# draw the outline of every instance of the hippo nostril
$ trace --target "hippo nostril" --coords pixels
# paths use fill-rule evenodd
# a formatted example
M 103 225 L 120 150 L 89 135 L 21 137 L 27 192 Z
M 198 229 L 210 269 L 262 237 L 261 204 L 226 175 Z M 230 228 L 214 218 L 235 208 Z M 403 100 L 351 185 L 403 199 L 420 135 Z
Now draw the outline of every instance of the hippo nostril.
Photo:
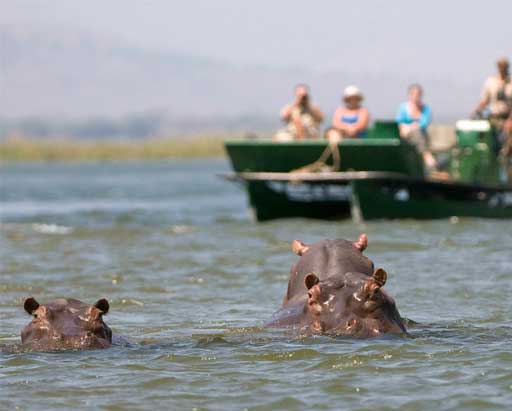
M 348 321 L 347 324 L 347 328 L 351 328 L 355 326 L 356 324 L 356 320 L 354 319 L 352 319 Z

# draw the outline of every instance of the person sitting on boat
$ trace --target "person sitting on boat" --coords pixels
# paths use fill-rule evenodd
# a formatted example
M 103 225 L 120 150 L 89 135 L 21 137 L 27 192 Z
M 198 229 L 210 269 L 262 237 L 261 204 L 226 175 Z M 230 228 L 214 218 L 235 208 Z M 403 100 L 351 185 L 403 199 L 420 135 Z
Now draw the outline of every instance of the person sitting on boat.
M 332 127 L 326 133 L 327 138 L 332 141 L 337 141 L 343 138 L 351 138 L 366 137 L 370 117 L 368 109 L 362 106 L 362 102 L 364 98 L 358 87 L 351 85 L 345 88 L 343 95 L 343 105 L 338 107 L 335 111 L 332 120 Z
M 498 145 L 504 145 L 503 150 L 507 152 L 503 153 L 508 156 L 512 155 L 512 145 L 510 139 L 512 139 L 512 82 L 509 70 L 509 62 L 506 58 L 502 58 L 497 61 L 497 67 L 498 71 L 497 75 L 488 77 L 485 82 L 480 100 L 472 114 L 472 117 L 484 117 L 483 113 L 487 108 L 489 120 L 496 132 L 497 141 Z
M 295 87 L 295 98 L 294 102 L 285 106 L 281 111 L 280 116 L 283 121 L 287 123 L 286 128 L 277 132 L 273 139 L 280 141 L 289 141 L 295 139 L 299 140 L 304 139 L 319 138 L 319 125 L 323 120 L 324 116 L 321 110 L 315 105 L 311 103 L 311 99 L 309 93 L 309 87 L 304 84 L 300 84 Z
M 423 103 L 423 88 L 418 84 L 412 84 L 408 89 L 408 100 L 400 105 L 396 118 L 399 128 L 400 137 L 416 147 L 417 151 L 422 155 L 426 167 L 429 172 L 435 171 L 437 164 L 433 154 L 429 151 L 427 146 L 428 138 L 427 129 L 431 121 L 432 115 L 430 107 Z

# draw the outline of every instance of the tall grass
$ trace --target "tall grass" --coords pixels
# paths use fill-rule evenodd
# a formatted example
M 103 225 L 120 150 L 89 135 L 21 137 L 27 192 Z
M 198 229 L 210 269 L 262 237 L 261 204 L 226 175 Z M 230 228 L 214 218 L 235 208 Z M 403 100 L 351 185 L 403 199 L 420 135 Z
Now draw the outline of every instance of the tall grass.
M 224 137 L 216 136 L 206 137 L 174 138 L 155 138 L 139 140 L 84 140 L 60 138 L 44 139 L 39 139 L 19 137 L 11 137 L 0 141 L 0 162 L 63 161 L 93 161 L 126 160 L 158 160 L 172 158 L 217 157 L 224 156 L 223 143 Z
M 43 162 L 56 161 L 105 161 L 128 160 L 158 160 L 172 158 L 186 158 L 219 157 L 224 156 L 223 141 L 227 138 L 236 138 L 241 136 L 228 133 L 226 136 L 215 135 L 181 138 L 153 138 L 137 140 L 118 140 L 114 139 L 92 140 L 84 140 L 68 138 L 44 138 L 10 137 L 0 141 L 0 162 L 28 162 L 39 161 Z M 453 126 L 439 125 L 432 125 L 429 130 L 431 149 L 436 152 L 445 151 L 455 144 L 455 132 Z M 270 138 L 270 134 L 263 133 L 262 137 Z

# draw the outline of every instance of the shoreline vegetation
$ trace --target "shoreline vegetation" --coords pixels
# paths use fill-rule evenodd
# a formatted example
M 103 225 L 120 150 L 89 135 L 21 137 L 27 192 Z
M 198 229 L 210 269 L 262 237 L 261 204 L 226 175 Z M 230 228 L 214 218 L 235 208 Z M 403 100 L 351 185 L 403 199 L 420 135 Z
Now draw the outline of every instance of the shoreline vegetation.
M 233 134 L 224 134 L 189 137 L 168 137 L 135 139 L 115 139 L 109 138 L 99 139 L 57 138 L 38 138 L 18 136 L 13 136 L 0 140 L 0 163 L 33 162 L 69 162 L 154 160 L 218 157 L 225 156 L 223 141 L 227 139 L 243 138 L 243 134 Z M 431 148 L 435 151 L 442 151 L 450 146 L 454 142 L 455 134 L 452 126 L 440 125 L 433 125 L 430 129 L 430 140 Z M 260 137 L 270 137 L 270 133 L 264 133 Z
M 220 157 L 224 156 L 223 142 L 228 136 L 206 136 L 174 138 L 117 139 L 108 138 L 100 139 L 56 138 L 39 138 L 16 136 L 0 140 L 0 163 L 29 162 L 49 162 L 58 161 L 69 162 L 108 161 L 155 160 L 161 160 L 175 158 L 193 158 Z M 238 138 L 242 136 L 236 135 L 229 137 Z

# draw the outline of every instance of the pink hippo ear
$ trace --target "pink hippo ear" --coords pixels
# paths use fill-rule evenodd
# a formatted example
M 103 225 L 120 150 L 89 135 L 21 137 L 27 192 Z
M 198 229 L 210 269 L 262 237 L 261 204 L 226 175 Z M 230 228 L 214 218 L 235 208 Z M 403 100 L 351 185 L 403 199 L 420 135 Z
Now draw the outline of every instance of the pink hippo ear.
M 360 251 L 361 252 L 362 252 L 367 248 L 368 244 L 368 238 L 367 234 L 363 233 L 359 236 L 358 240 L 353 243 L 354 247 Z
M 379 287 L 383 287 L 385 284 L 387 280 L 387 273 L 384 269 L 380 268 L 378 268 L 374 273 L 372 277 L 374 281 Z
M 308 274 L 307 274 L 304 281 L 305 281 L 305 285 L 308 290 L 319 283 L 319 279 L 314 273 L 310 273 Z
M 372 296 L 384 286 L 386 282 L 387 278 L 387 274 L 385 270 L 379 267 L 374 273 L 371 278 L 365 281 L 363 288 L 365 292 L 368 296 Z
M 39 309 L 40 304 L 32 297 L 30 297 L 26 299 L 24 303 L 24 308 L 27 313 L 31 315 L 33 315 L 34 311 L 36 311 L 38 307 Z
M 99 300 L 93 305 L 103 313 L 101 314 L 107 314 L 109 310 L 109 303 L 105 298 Z
M 295 254 L 299 256 L 301 256 L 307 252 L 309 250 L 309 246 L 308 246 L 301 241 L 299 240 L 294 240 L 292 243 L 292 249 Z

